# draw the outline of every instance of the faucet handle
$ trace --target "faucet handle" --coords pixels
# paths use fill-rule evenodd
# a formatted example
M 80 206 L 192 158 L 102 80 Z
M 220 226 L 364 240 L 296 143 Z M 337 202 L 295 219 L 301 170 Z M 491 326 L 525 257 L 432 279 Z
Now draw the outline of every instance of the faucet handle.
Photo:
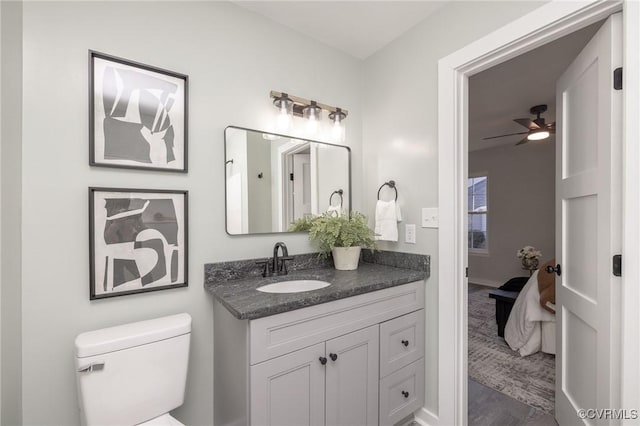
M 283 275 L 287 275 L 288 273 L 286 265 L 286 261 L 294 260 L 292 256 L 284 256 L 286 257 L 281 257 L 279 258 L 281 262 L 280 266 L 279 267 L 280 273 Z
M 269 276 L 270 274 L 269 267 L 270 259 L 262 259 L 264 260 L 255 261 L 256 265 L 264 265 L 263 268 L 262 276 L 265 277 Z

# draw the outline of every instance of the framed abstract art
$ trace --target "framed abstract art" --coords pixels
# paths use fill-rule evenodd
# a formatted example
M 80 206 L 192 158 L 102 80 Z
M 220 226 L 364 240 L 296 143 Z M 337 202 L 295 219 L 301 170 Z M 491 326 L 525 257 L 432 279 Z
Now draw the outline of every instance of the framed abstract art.
M 89 50 L 89 117 L 90 165 L 95 166 L 187 172 L 188 77 L 189 76 Z
M 188 266 L 188 191 L 104 188 L 90 187 L 89 192 L 90 290 L 90 300 L 123 295 L 187 286 Z

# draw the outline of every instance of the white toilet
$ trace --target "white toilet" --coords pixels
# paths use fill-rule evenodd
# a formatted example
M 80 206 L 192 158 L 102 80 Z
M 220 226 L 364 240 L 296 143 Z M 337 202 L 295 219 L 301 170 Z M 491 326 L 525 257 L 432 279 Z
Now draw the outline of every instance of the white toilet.
M 90 426 L 97 425 L 125 426 L 142 425 L 164 425 L 181 426 L 180 422 L 170 416 L 169 412 L 183 404 L 187 374 L 191 326 L 191 316 L 185 313 L 82 333 L 75 339 L 77 381 L 80 407 L 83 423 Z

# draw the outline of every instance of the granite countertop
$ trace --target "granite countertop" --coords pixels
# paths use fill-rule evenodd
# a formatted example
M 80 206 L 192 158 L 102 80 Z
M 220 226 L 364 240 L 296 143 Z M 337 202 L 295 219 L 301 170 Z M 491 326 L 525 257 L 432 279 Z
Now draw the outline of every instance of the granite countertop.
M 308 255 L 296 256 L 290 271 L 287 275 L 263 277 L 259 274 L 260 270 L 253 260 L 212 264 L 205 265 L 205 288 L 238 319 L 255 319 L 340 299 L 407 283 L 423 280 L 429 276 L 429 256 L 391 252 L 377 252 L 371 256 L 363 253 L 363 257 L 357 270 L 353 271 L 341 271 L 334 269 L 329 261 L 314 260 Z M 318 280 L 330 282 L 330 286 L 311 291 L 279 294 L 259 292 L 257 288 L 270 283 L 300 279 L 307 280 Z

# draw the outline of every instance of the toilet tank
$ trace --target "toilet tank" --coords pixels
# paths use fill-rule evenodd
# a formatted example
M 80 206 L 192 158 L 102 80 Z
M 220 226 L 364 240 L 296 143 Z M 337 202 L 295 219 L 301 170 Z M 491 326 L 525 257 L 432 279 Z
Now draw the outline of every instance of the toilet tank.
M 188 366 L 191 320 L 190 314 L 183 313 L 175 315 L 82 333 L 75 339 L 76 357 L 76 373 L 80 408 L 84 425 L 135 425 L 169 412 L 183 404 Z

